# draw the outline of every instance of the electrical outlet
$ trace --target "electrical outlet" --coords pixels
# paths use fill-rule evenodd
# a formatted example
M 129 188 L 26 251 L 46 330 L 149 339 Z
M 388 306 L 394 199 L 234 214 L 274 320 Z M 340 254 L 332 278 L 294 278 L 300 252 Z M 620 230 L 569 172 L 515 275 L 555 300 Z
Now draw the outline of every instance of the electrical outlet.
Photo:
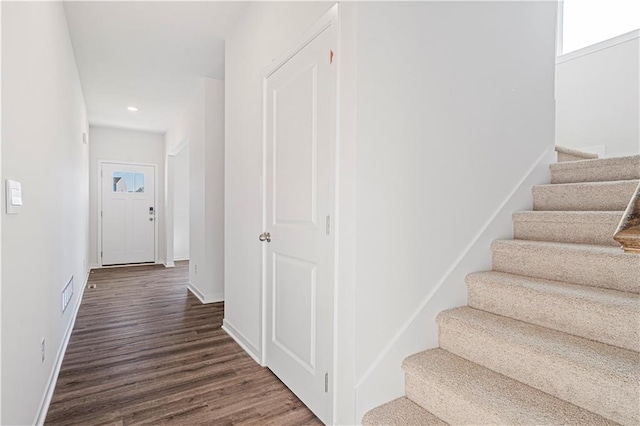
M 41 362 L 43 363 L 45 360 L 45 338 L 42 338 L 41 343 Z

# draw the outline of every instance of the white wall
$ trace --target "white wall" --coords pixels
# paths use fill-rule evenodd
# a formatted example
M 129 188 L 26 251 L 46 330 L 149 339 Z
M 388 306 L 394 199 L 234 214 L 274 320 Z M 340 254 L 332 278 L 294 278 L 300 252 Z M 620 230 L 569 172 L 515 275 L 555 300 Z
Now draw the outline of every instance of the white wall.
M 170 155 L 175 155 L 186 143 L 189 147 L 189 257 L 190 263 L 189 288 L 202 301 L 206 303 L 224 300 L 224 176 L 224 80 L 204 79 L 202 84 L 176 119 L 174 124 L 165 135 L 166 152 Z M 170 194 L 168 208 L 173 202 L 174 194 Z
M 52 390 L 57 357 L 69 332 L 74 311 L 79 303 L 87 272 L 86 264 L 88 247 L 89 159 L 88 146 L 82 143 L 82 133 L 87 131 L 85 106 L 62 3 L 58 2 L 45 3 L 2 2 L 2 182 L 9 177 L 22 182 L 24 206 L 18 215 L 5 215 L 4 188 L 2 192 L 2 372 L 2 424 L 34 424 L 41 413 L 48 387 Z M 61 289 L 74 276 L 74 295 L 65 313 L 61 314 Z M 40 358 L 40 340 L 46 339 L 46 355 L 43 364 Z
M 2 100 L 1 80 L 2 76 L 2 27 L 2 2 L 0 2 L 0 176 L 2 176 L 2 157 L 1 153 L 2 149 Z M 2 264 L 1 241 L 0 242 L 0 330 L 2 330 Z M 2 419 L 2 383 L 0 378 L 0 423 Z M 2 364 L 2 340 L 0 337 L 0 367 Z M 3 214 L 0 214 L 0 235 L 2 235 L 1 227 L 3 218 Z
M 190 157 L 188 145 L 175 156 L 173 182 L 173 200 L 174 242 L 174 260 L 185 260 L 189 259 L 189 196 L 190 191 L 189 176 L 189 161 Z
M 462 278 L 474 269 L 460 271 L 452 281 L 451 269 L 519 186 L 554 145 L 554 101 L 553 94 L 555 47 L 556 2 L 466 2 L 366 3 L 360 3 L 358 20 L 357 141 L 357 255 L 355 373 L 358 384 L 358 415 L 402 390 L 399 363 L 391 370 L 378 360 L 415 311 L 423 304 L 432 317 L 407 338 L 397 343 L 420 341 L 423 348 L 437 346 L 437 328 L 433 319 L 440 310 L 466 303 L 466 290 Z M 473 267 L 490 268 L 490 250 L 488 244 L 479 251 Z M 508 219 L 494 237 L 507 237 L 512 229 Z M 397 361 L 416 349 L 407 347 Z M 379 375 L 384 381 L 368 380 Z M 441 284 L 443 294 L 434 293 Z
M 224 243 L 225 239 L 224 226 L 224 190 L 225 168 L 224 162 L 225 144 L 225 124 L 224 120 L 225 84 L 224 80 L 210 79 L 205 79 L 205 94 L 206 140 L 204 160 L 204 211 L 205 225 L 204 232 L 205 246 L 206 281 L 202 288 L 206 288 L 206 294 L 210 295 L 208 301 L 224 301 Z
M 196 265 L 201 277 L 203 273 L 202 267 L 204 260 L 204 241 L 203 237 L 204 231 L 204 154 L 206 126 L 205 120 L 206 112 L 205 101 L 204 81 L 193 95 L 172 126 L 165 135 L 166 154 L 174 155 L 188 143 L 189 149 L 189 230 L 189 281 L 191 285 L 200 286 L 199 277 L 196 273 Z M 174 203 L 172 194 L 168 194 L 168 209 Z M 172 227 L 174 221 L 168 221 L 169 226 Z M 172 229 L 167 232 L 173 233 Z
M 118 162 L 157 164 L 156 186 L 158 195 L 156 203 L 158 227 L 158 260 L 161 264 L 165 258 L 164 248 L 165 235 L 164 216 L 162 206 L 164 206 L 164 187 L 165 153 L 164 138 L 163 134 L 132 130 L 90 126 L 89 138 L 90 154 L 90 263 L 96 266 L 100 264 L 98 257 L 100 250 L 98 246 L 99 218 L 98 206 L 99 202 L 98 198 L 100 179 L 99 161 L 103 160 Z
M 254 2 L 249 5 L 226 40 L 225 57 L 226 95 L 225 190 L 225 329 L 241 342 L 255 358 L 261 358 L 261 301 L 262 247 L 257 238 L 262 231 L 261 177 L 262 173 L 262 72 L 273 59 L 284 52 L 290 44 L 331 7 L 332 3 L 298 2 Z
M 640 29 L 631 33 L 558 57 L 556 69 L 557 144 L 573 148 L 580 148 L 604 145 L 607 157 L 613 157 L 640 154 Z

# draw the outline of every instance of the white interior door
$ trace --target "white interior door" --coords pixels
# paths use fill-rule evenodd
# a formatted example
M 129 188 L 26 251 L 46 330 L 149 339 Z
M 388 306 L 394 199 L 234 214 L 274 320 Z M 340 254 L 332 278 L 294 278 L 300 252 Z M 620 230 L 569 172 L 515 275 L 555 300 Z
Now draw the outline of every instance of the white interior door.
M 335 29 L 331 25 L 298 51 L 265 80 L 266 155 L 265 208 L 266 229 L 272 241 L 263 243 L 266 251 L 265 316 L 265 363 L 325 424 L 331 421 L 331 388 L 330 384 L 333 332 L 333 267 L 334 239 L 330 229 L 330 219 L 333 209 L 333 151 L 335 144 L 336 67 L 333 55 L 336 41 Z
M 155 174 L 153 166 L 134 165 L 110 163 L 102 163 L 101 178 L 101 233 L 101 245 L 102 265 L 110 265 L 155 262 L 156 215 L 155 196 Z

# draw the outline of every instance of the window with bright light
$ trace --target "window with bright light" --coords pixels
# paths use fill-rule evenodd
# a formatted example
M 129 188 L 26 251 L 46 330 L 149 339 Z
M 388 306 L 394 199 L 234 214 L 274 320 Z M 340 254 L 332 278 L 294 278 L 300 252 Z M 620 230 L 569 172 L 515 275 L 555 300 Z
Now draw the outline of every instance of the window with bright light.
M 568 53 L 603 41 L 629 32 L 640 28 L 640 1 L 636 0 L 564 0 L 563 15 L 563 27 L 562 53 Z
M 114 192 L 126 192 L 130 193 L 134 192 L 139 193 L 144 193 L 144 173 L 113 171 L 112 190 Z

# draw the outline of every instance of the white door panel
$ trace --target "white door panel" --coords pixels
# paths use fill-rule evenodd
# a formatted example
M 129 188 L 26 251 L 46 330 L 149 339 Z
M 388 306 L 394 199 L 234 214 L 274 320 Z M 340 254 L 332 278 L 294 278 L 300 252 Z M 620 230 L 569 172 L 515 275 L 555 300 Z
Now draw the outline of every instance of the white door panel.
M 101 176 L 101 189 L 102 205 L 101 219 L 102 265 L 110 265 L 155 262 L 155 222 L 156 218 L 155 195 L 155 172 L 153 166 L 146 166 L 110 163 L 102 163 Z
M 315 374 L 316 359 L 316 267 L 314 263 L 274 253 L 273 264 L 273 314 L 272 341 L 311 373 Z M 296 323 L 290 320 L 296 318 Z
M 324 423 L 331 423 L 331 388 L 326 381 L 330 375 L 333 343 L 333 263 L 334 241 L 327 229 L 326 222 L 333 212 L 332 193 L 334 171 L 333 158 L 335 135 L 336 70 L 333 61 L 336 39 L 335 26 L 329 26 L 270 75 L 265 82 L 266 180 L 265 184 L 266 230 L 271 236 L 271 242 L 265 243 L 266 257 L 266 279 L 265 288 L 266 326 L 265 363 Z
M 273 90 L 273 128 L 274 157 L 275 162 L 273 171 L 274 207 L 273 217 L 276 224 L 301 224 L 316 225 L 316 183 L 317 147 L 316 134 L 317 64 L 313 63 L 310 67 L 290 76 L 290 80 Z
M 110 258 L 115 263 L 123 263 L 126 259 L 126 240 L 127 228 L 125 220 L 119 220 L 118 218 L 126 217 L 126 201 L 122 195 L 109 197 L 103 201 L 103 211 L 111 211 L 112 213 L 102 217 L 103 229 L 108 229 L 107 245 L 103 244 L 110 254 Z M 103 239 L 104 242 L 104 234 Z

